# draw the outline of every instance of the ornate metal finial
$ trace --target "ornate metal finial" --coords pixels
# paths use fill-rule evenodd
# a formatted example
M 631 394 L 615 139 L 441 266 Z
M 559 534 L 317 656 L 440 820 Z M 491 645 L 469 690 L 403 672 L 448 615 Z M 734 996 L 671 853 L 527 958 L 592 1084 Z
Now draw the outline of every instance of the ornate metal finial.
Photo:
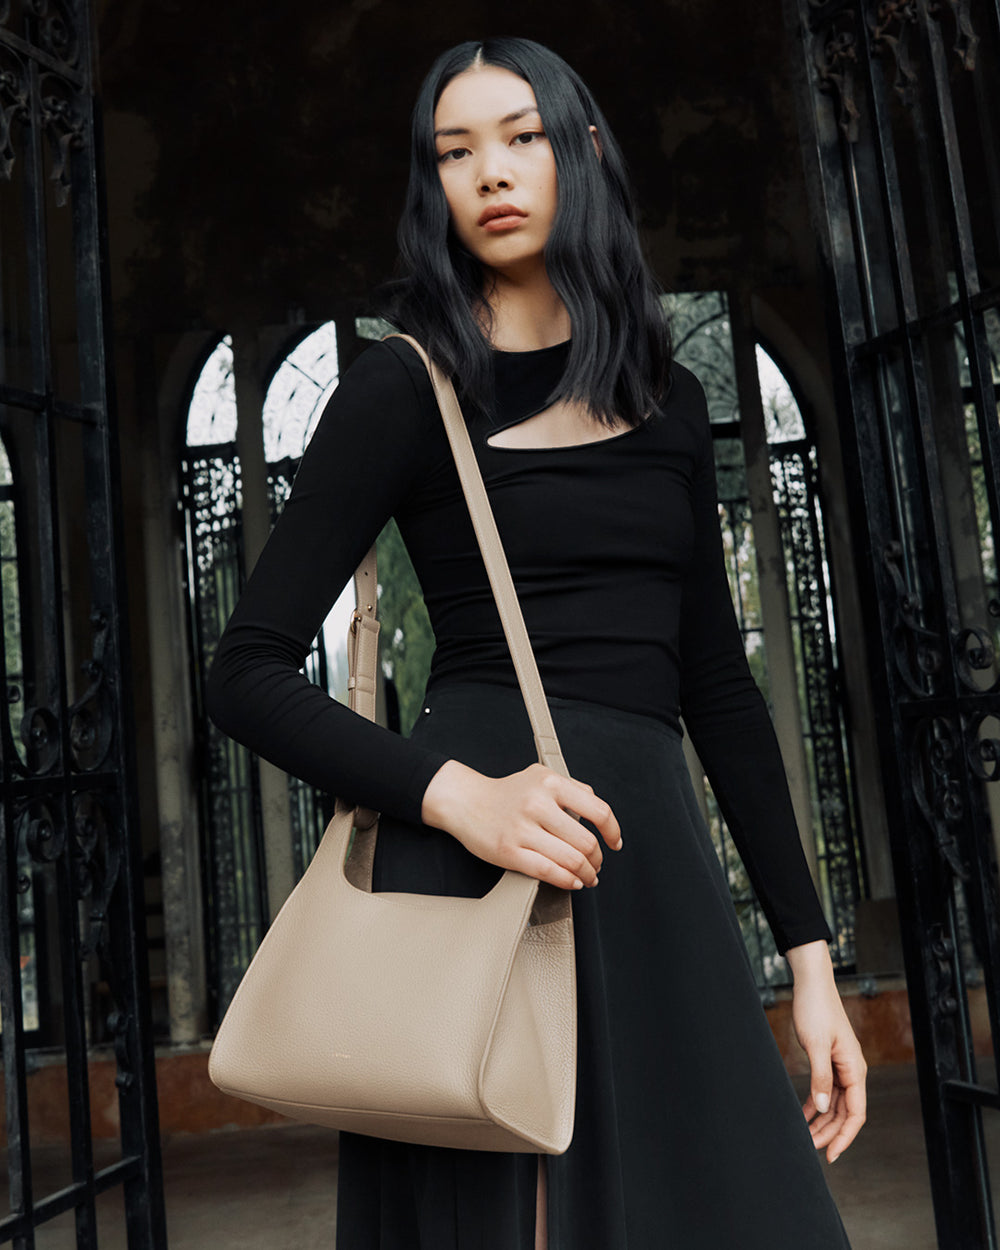
M 975 69 L 979 37 L 973 29 L 969 12 L 969 0 L 945 0 L 952 12 L 956 25 L 956 35 L 953 49 L 965 69 L 971 72 Z M 935 18 L 940 18 L 942 2 L 928 3 L 928 13 Z
M 896 64 L 896 74 L 894 90 L 904 105 L 911 106 L 913 98 L 913 85 L 917 81 L 911 51 L 911 43 L 917 20 L 916 0 L 882 0 L 871 23 L 873 51 L 878 57 L 890 52 Z
M 853 14 L 849 11 L 840 15 L 841 23 L 846 18 L 848 23 L 839 27 L 833 23 L 822 40 L 822 46 L 815 59 L 820 90 L 827 94 L 836 96 L 838 103 L 838 125 L 849 142 L 856 143 L 859 136 L 858 125 L 860 114 L 855 101 L 855 75 L 858 58 L 855 34 L 853 30 Z
M 27 121 L 30 114 L 27 79 L 23 64 L 8 48 L 1 51 L 8 63 L 0 69 L 0 178 L 10 181 L 16 153 L 11 140 L 11 130 L 16 121 Z
M 56 202 L 60 207 L 66 204 L 71 187 L 69 154 L 70 150 L 84 147 L 84 122 L 78 101 L 51 94 L 42 94 L 40 99 L 43 129 L 49 134 L 56 160 L 50 177 L 56 184 Z M 42 75 L 42 90 L 47 82 L 57 84 L 59 90 L 65 91 L 67 85 L 53 75 Z

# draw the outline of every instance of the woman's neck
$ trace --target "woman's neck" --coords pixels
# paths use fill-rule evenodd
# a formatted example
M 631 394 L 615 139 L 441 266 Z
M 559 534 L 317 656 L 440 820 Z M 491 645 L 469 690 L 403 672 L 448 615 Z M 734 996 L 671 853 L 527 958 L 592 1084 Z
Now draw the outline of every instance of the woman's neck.
M 510 351 L 528 351 L 551 346 L 564 341 L 571 336 L 571 324 L 568 312 L 544 270 L 533 267 L 531 273 L 519 274 L 493 272 L 484 296 L 492 315 L 491 345 L 496 349 Z

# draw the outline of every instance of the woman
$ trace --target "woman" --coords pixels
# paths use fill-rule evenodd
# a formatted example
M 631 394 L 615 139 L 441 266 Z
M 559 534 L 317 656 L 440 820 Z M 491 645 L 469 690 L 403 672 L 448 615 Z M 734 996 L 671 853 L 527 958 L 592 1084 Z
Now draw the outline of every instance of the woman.
M 670 359 L 669 333 L 640 250 L 621 154 L 586 86 L 553 52 L 523 39 L 494 39 L 445 52 L 425 80 L 414 112 L 411 179 L 399 237 L 409 275 L 394 287 L 391 315 L 455 376 L 569 771 L 567 779 L 541 766 L 439 414 L 422 364 L 399 338 L 370 347 L 344 375 L 303 458 L 291 495 L 222 639 L 209 682 L 209 711 L 224 730 L 307 782 L 382 811 L 374 888 L 481 896 L 508 867 L 574 891 L 579 1027 L 577 1114 L 572 1146 L 560 1157 L 430 1149 L 342 1133 L 337 1245 L 342 1250 L 655 1250 L 842 1250 L 849 1245 L 815 1151 L 837 1158 L 865 1120 L 865 1063 L 834 984 L 826 923 L 800 845 L 774 730 L 743 653 L 723 560 L 705 395 L 692 375 Z M 312 685 L 298 671 L 326 613 L 388 517 L 395 515 L 420 579 L 437 640 L 422 713 L 408 740 L 363 720 Z M 695 799 L 682 752 L 681 712 L 794 978 L 793 1022 L 811 1063 L 811 1094 L 800 1108 L 763 1012 L 724 876 Z

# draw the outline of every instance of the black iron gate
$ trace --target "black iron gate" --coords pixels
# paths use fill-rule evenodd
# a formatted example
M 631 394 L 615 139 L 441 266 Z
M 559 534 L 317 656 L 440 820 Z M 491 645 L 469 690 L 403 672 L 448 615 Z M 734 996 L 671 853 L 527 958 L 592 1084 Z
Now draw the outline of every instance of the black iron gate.
M 0 1242 L 31 1250 L 42 1225 L 63 1215 L 72 1221 L 77 1247 L 98 1246 L 98 1196 L 117 1194 L 123 1204 L 129 1249 L 166 1247 L 150 1026 L 131 720 L 127 688 L 114 418 L 109 409 L 108 297 L 100 119 L 94 87 L 91 13 L 85 0 L 1 0 L 0 15 L 0 431 L 6 457 L 2 573 L 4 644 L 0 651 L 0 801 L 0 988 L 9 1214 L 0 1209 Z M 27 1087 L 41 1032 L 52 1060 L 65 1065 L 68 1160 L 58 1183 L 42 1188 Z M 95 1043 L 106 1044 L 115 1061 L 120 1137 L 102 1167 L 92 1139 L 89 1060 Z
M 1000 909 L 997 874 L 1000 778 L 1000 693 L 995 543 L 1000 531 L 1000 141 L 1000 13 L 994 0 L 785 0 L 789 23 L 803 51 L 798 67 L 806 168 L 829 281 L 847 474 L 863 524 L 856 538 L 866 609 L 895 876 L 939 1246 L 948 1250 L 997 1246 L 982 1114 L 1000 1110 L 995 1072 L 977 1071 L 969 1006 L 970 986 L 983 982 L 995 1065 L 1000 1037 Z

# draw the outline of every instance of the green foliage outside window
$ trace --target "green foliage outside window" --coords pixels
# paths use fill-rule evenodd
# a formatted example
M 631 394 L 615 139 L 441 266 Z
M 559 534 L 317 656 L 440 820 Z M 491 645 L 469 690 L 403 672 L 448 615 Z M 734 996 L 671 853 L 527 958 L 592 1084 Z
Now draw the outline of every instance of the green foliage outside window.
M 395 520 L 390 520 L 378 539 L 379 617 L 381 621 L 380 652 L 384 677 L 394 683 L 399 704 L 401 731 L 408 736 L 419 713 L 435 641 L 430 621 L 418 581 Z

